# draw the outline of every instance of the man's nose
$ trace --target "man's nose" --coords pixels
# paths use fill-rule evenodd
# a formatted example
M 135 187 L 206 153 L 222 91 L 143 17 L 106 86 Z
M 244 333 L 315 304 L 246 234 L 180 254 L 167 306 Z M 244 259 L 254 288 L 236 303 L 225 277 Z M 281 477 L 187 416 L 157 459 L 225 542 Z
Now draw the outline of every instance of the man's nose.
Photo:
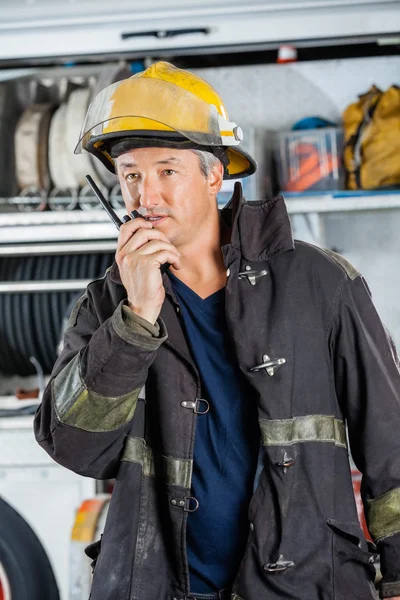
M 140 183 L 138 191 L 139 193 L 139 204 L 144 208 L 149 209 L 153 207 L 158 205 L 160 198 L 160 193 L 157 185 L 155 181 L 150 178 L 148 179 L 143 179 Z

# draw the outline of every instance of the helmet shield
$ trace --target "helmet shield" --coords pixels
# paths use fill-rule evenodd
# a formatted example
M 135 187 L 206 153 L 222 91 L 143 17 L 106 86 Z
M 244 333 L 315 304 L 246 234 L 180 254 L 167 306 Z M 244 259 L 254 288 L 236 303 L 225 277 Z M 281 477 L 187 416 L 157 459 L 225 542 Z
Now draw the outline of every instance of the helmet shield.
M 235 134 L 237 129 L 235 123 L 229 122 L 220 115 L 214 105 L 210 105 L 191 92 L 177 85 L 158 79 L 132 77 L 121 82 L 117 82 L 102 90 L 95 98 L 88 109 L 75 153 L 78 154 L 85 150 L 90 142 L 129 134 L 152 135 L 156 132 L 175 132 L 199 145 L 220 146 L 237 146 L 240 141 Z

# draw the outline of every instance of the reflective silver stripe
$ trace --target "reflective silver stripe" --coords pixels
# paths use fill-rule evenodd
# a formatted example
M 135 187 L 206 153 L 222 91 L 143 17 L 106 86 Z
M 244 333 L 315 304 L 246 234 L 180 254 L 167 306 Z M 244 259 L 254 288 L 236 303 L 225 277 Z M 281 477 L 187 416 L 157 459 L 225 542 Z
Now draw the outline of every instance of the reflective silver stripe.
M 122 461 L 133 462 L 141 465 L 145 476 L 155 476 L 155 468 L 153 451 L 146 443 L 144 439 L 140 438 L 135 438 L 128 436 L 125 445 Z M 167 485 L 176 486 L 190 489 L 192 476 L 193 462 L 191 459 L 181 459 L 162 456 L 163 466 L 163 473 Z
M 336 263 L 340 265 L 350 279 L 353 280 L 357 278 L 360 274 L 360 273 L 349 261 L 339 254 L 333 251 L 326 249 L 320 249 L 326 254 L 332 258 Z
M 85 291 L 78 299 L 75 304 L 70 314 L 65 330 L 67 330 L 75 326 L 76 324 L 79 313 L 81 306 L 86 299 L 87 297 L 87 292 Z
M 75 326 L 79 315 L 80 309 L 83 303 L 88 296 L 86 288 L 84 293 L 78 298 L 72 310 L 67 323 L 66 330 L 70 329 L 70 328 Z M 87 287 L 92 283 L 105 279 L 108 273 L 112 267 L 108 267 L 103 275 L 104 276 L 91 281 Z
M 54 405 L 57 416 L 61 422 L 86 431 L 95 432 L 104 432 L 116 429 L 131 420 L 135 412 L 140 388 L 133 390 L 127 394 L 115 397 L 110 397 L 99 394 L 87 388 L 81 375 L 80 366 L 80 353 L 68 363 L 52 382 L 52 392 Z
M 135 438 L 128 436 L 126 440 L 123 455 L 121 460 L 124 461 L 137 463 L 141 465 L 144 475 L 149 476 L 154 476 L 155 474 L 153 450 L 147 446 L 144 439 L 140 438 Z
M 367 500 L 367 512 L 368 528 L 374 540 L 378 541 L 400 532 L 400 488 L 396 488 L 373 500 Z
M 186 488 L 190 488 L 191 484 L 193 464 L 193 461 L 189 459 L 178 459 L 170 457 L 164 457 L 163 455 L 164 471 L 167 485 L 174 485 Z
M 273 420 L 260 419 L 259 422 L 263 439 L 264 446 L 285 445 L 291 445 L 296 443 L 309 442 L 331 442 L 340 447 L 347 448 L 345 427 L 342 421 L 332 416 L 322 415 L 308 415 L 310 416 L 296 417 L 291 419 Z
M 65 415 L 73 405 L 79 395 L 83 390 L 85 386 L 80 373 L 80 356 L 78 353 L 61 371 L 52 382 L 53 394 L 55 408 L 58 418 L 62 421 Z

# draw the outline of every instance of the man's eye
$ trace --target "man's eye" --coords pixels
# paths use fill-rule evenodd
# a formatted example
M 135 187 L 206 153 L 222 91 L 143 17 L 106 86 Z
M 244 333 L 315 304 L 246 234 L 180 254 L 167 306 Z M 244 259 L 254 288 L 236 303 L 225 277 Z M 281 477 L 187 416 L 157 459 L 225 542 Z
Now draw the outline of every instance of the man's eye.
M 129 181 L 133 181 L 137 179 L 139 176 L 139 174 L 135 173 L 131 173 L 126 176 L 126 179 L 129 183 Z
M 171 174 L 177 173 L 173 170 L 171 169 L 167 169 L 162 172 L 168 176 L 173 175 Z

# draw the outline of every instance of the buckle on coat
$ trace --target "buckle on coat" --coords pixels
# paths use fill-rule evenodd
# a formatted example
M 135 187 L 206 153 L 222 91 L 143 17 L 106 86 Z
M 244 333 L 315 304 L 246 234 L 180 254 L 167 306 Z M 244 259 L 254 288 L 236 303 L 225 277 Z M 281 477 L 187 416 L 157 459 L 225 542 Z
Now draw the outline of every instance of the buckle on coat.
M 237 278 L 242 279 L 247 278 L 250 284 L 254 286 L 255 285 L 256 285 L 258 279 L 268 274 L 266 270 L 260 270 L 262 271 L 254 270 L 248 265 L 245 267 L 245 271 L 241 272 L 240 271 Z
M 262 567 L 264 570 L 270 573 L 278 573 L 286 571 L 289 568 L 291 568 L 295 566 L 295 562 L 291 561 L 284 560 L 284 556 L 280 555 L 278 559 L 275 563 L 268 563 Z
M 195 512 L 199 507 L 199 503 L 197 499 L 193 497 L 187 496 L 183 496 L 185 497 L 179 499 L 173 498 L 170 502 L 172 506 L 180 508 L 185 512 Z
M 256 372 L 262 369 L 265 369 L 268 375 L 272 377 L 281 366 L 286 363 L 286 358 L 270 359 L 268 355 L 263 355 L 262 359 L 263 363 L 250 369 Z
M 195 401 L 183 401 L 180 403 L 183 408 L 191 409 L 196 414 L 202 415 L 208 413 L 210 409 L 210 406 L 208 401 L 204 399 L 200 398 L 196 398 Z M 201 410 L 199 408 L 202 402 L 204 404 L 204 408 L 205 409 Z
M 286 474 L 287 470 L 287 469 L 295 464 L 295 459 L 289 456 L 285 450 L 283 454 L 282 460 L 276 463 L 277 465 L 278 466 L 283 468 L 283 473 Z

